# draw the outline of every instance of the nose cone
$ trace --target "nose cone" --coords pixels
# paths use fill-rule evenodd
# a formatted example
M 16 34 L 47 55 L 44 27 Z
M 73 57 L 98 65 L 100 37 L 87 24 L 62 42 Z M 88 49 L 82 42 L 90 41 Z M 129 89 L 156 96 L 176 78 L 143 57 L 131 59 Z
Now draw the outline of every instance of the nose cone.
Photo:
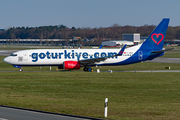
M 10 64 L 11 60 L 10 57 L 7 57 L 3 59 L 3 61 L 9 64 Z

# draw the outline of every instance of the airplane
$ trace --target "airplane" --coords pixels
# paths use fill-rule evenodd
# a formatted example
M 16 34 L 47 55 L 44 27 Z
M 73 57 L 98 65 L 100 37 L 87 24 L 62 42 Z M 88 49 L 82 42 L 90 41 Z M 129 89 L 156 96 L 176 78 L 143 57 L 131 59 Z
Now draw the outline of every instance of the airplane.
M 165 51 L 170 50 L 170 49 L 163 50 L 163 46 L 170 18 L 164 18 L 148 37 L 143 43 L 132 47 L 126 48 L 125 44 L 121 50 L 117 49 L 44 49 L 24 50 L 18 51 L 13 53 L 9 56 L 3 59 L 5 60 L 3 61 L 14 66 L 15 67 L 20 68 L 20 71 L 22 71 L 22 66 L 58 66 L 59 69 L 79 69 L 84 66 L 84 71 L 92 71 L 92 66 L 111 66 L 124 65 L 136 63 L 148 60 L 151 60 L 155 58 L 163 55 Z

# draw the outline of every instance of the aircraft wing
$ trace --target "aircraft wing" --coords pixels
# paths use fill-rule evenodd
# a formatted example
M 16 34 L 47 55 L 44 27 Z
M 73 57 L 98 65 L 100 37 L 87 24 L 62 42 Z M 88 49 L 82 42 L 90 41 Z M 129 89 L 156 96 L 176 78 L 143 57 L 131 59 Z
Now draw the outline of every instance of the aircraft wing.
M 126 47 L 126 43 L 121 50 L 120 50 L 118 54 L 115 55 L 102 57 L 89 59 L 79 60 L 79 62 L 83 65 L 92 65 L 96 62 L 100 62 L 112 57 L 118 56 L 122 56 L 123 53 Z

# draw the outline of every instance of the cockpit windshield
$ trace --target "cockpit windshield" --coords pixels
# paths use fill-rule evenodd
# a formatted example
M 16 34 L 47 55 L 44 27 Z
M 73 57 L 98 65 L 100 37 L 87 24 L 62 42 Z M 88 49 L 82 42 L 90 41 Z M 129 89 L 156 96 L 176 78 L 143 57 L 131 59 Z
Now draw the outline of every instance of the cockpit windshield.
M 18 55 L 13 53 L 9 56 L 16 56 Z

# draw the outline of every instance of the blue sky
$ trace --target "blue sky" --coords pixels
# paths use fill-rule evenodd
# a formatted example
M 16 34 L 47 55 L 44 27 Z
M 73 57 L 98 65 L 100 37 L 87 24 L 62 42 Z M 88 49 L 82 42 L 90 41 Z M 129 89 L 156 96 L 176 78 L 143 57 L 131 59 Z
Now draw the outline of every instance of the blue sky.
M 180 26 L 180 13 L 179 15 L 180 7 L 180 0 L 0 0 L 0 29 L 11 27 L 33 27 L 55 25 L 60 25 L 62 24 L 70 28 L 73 27 L 79 28 L 86 27 L 95 28 L 112 26 L 114 24 L 118 24 L 122 26 L 127 25 L 137 26 L 141 26 L 146 24 L 151 25 L 156 25 L 164 18 L 170 18 L 170 26 Z

